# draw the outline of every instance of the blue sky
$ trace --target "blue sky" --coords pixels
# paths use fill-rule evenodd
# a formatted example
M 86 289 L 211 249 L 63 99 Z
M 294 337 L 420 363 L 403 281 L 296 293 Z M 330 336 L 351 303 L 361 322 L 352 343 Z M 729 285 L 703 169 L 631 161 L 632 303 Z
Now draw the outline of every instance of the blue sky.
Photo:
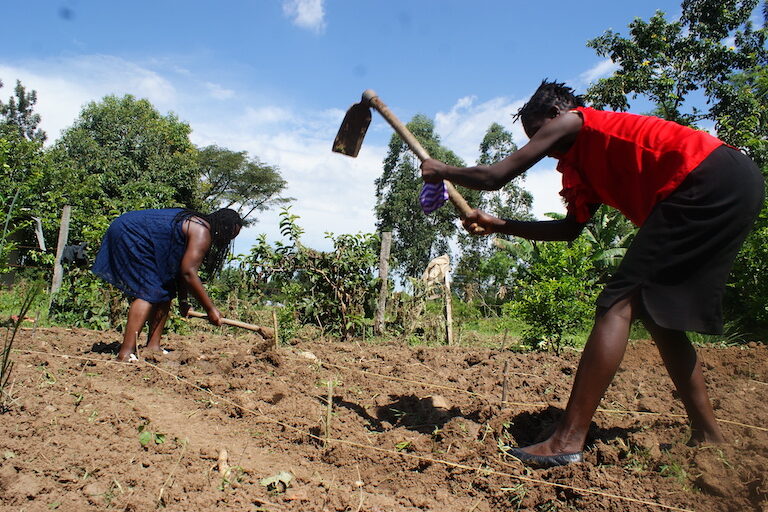
M 75 120 L 84 105 L 110 94 L 130 94 L 149 99 L 162 114 L 173 112 L 193 128 L 192 141 L 199 146 L 213 144 L 249 154 L 278 167 L 288 183 L 287 195 L 297 198 L 292 208 L 305 232 L 305 244 L 320 249 L 330 248 L 324 233 L 374 232 L 374 180 L 379 176 L 391 130 L 381 118 L 375 116 L 359 157 L 352 159 L 329 151 L 345 109 L 359 100 L 362 91 L 372 87 L 405 123 L 418 113 L 434 119 L 442 142 L 469 163 L 474 163 L 482 136 L 492 121 L 511 129 L 518 146 L 527 141 L 519 125 L 513 125 L 511 117 L 544 77 L 562 80 L 584 93 L 590 82 L 611 72 L 611 65 L 585 45 L 609 28 L 626 35 L 628 25 L 636 16 L 647 20 L 658 8 L 674 18 L 680 13 L 679 1 L 626 2 L 613 0 L 594 0 L 577 3 L 559 1 L 465 0 L 235 0 L 231 1 L 167 0 L 120 2 L 90 0 L 6 2 L 3 8 L 4 25 L 0 35 L 0 79 L 4 84 L 0 97 L 8 98 L 17 79 L 38 93 L 38 109 L 51 142 Z M 534 213 L 541 218 L 547 211 L 564 211 L 559 201 L 559 176 L 553 169 L 556 162 L 545 160 L 528 172 L 523 185 L 534 194 Z M 236 252 L 247 252 L 258 233 L 266 233 L 270 240 L 279 239 L 277 212 L 267 212 L 237 239 Z

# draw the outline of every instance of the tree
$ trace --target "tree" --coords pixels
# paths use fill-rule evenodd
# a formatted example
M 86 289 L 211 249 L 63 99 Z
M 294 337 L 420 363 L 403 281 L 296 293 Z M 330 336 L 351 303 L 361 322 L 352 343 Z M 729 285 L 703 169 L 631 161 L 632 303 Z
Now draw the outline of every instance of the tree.
M 498 191 L 484 193 L 482 199 L 482 207 L 495 216 L 502 218 L 522 220 L 532 219 L 531 210 L 533 198 L 531 194 L 519 185 L 519 180 L 508 183 Z M 480 145 L 480 156 L 477 161 L 478 165 L 490 165 L 505 158 L 518 149 L 512 138 L 512 133 L 504 128 L 499 124 L 494 122 L 488 128 Z
M 37 128 L 40 121 L 40 115 L 32 111 L 37 101 L 37 93 L 33 90 L 28 92 L 18 79 L 14 91 L 15 95 L 10 97 L 7 104 L 0 101 L 0 116 L 2 116 L 2 130 L 11 129 L 18 132 L 21 136 L 29 140 L 35 140 L 40 142 L 44 142 L 46 138 L 45 132 Z M 0 87 L 4 86 L 1 80 L 0 81 Z
M 457 216 L 454 209 L 447 205 L 426 216 L 421 211 L 418 198 L 422 185 L 418 161 L 399 136 L 393 135 L 390 141 L 388 154 L 384 161 L 384 167 L 381 177 L 376 180 L 376 206 L 377 228 L 380 232 L 391 231 L 393 240 L 392 246 L 393 270 L 402 277 L 420 275 L 434 256 L 451 253 L 449 241 L 457 232 Z M 431 156 L 450 165 L 463 166 L 462 160 L 452 152 L 441 146 L 432 121 L 422 115 L 417 115 L 406 125 Z M 458 187 L 470 204 L 478 204 L 479 193 Z
M 101 101 L 88 103 L 72 126 L 64 132 L 51 151 L 58 171 L 49 178 L 46 200 L 58 210 L 66 203 L 73 205 L 72 231 L 75 238 L 97 244 L 109 220 L 126 211 L 135 209 L 183 206 L 193 208 L 200 208 L 199 179 L 196 147 L 189 141 L 190 127 L 173 114 L 161 115 L 148 100 L 126 95 L 122 97 L 108 96 Z
M 300 324 L 315 324 L 324 331 L 348 339 L 355 335 L 366 335 L 366 305 L 370 304 L 376 295 L 374 270 L 378 260 L 378 236 L 371 234 L 348 234 L 336 235 L 328 233 L 326 237 L 333 243 L 333 251 L 321 252 L 305 247 L 301 241 L 303 230 L 297 223 L 298 217 L 285 208 L 281 214 L 280 229 L 285 241 L 279 241 L 273 246 L 267 243 L 265 235 L 261 235 L 253 246 L 249 255 L 242 258 L 240 268 L 246 274 L 259 295 L 284 305 L 281 312 L 283 328 L 293 329 L 297 320 Z
M 285 189 L 286 183 L 276 167 L 261 162 L 256 158 L 250 158 L 245 151 L 237 152 L 211 145 L 201 149 L 198 154 L 197 160 L 202 181 L 201 190 L 202 202 L 207 210 L 215 210 L 221 208 L 234 208 L 240 213 L 241 217 L 247 221 L 254 212 L 260 212 L 279 205 L 283 206 L 290 202 L 291 198 L 280 197 L 280 193 Z
M 647 22 L 638 18 L 629 25 L 630 37 L 626 38 L 610 30 L 587 43 L 601 56 L 608 57 L 619 66 L 611 77 L 600 79 L 588 89 L 587 98 L 595 107 L 608 106 L 615 110 L 628 110 L 630 97 L 645 96 L 655 105 L 654 115 L 686 125 L 695 125 L 704 121 L 714 122 L 720 136 L 732 143 L 750 142 L 746 147 L 759 164 L 763 164 L 768 126 L 766 122 L 765 81 L 764 67 L 768 62 L 768 53 L 765 47 L 765 27 L 754 31 L 750 18 L 759 0 L 683 0 L 680 21 L 668 22 L 660 10 Z M 693 92 L 702 93 L 706 100 L 706 109 L 690 98 Z
M 593 317 L 594 303 L 598 292 L 593 264 L 590 255 L 594 250 L 583 236 L 571 243 L 561 242 L 548 242 L 515 244 L 515 250 L 529 252 L 524 265 L 519 269 L 520 278 L 516 283 L 516 293 L 513 301 L 504 304 L 503 309 L 506 315 L 522 319 L 526 324 L 523 334 L 523 342 L 534 348 L 554 348 L 558 353 L 563 345 L 574 345 Z
M 629 220 L 616 210 L 603 204 L 588 222 L 581 236 L 585 239 L 591 249 L 590 259 L 598 274 L 597 281 L 603 284 L 617 267 L 634 237 L 636 230 Z
M 50 163 L 43 150 L 42 144 L 45 138 L 44 132 L 36 129 L 41 117 L 32 111 L 36 100 L 35 90 L 27 93 L 22 83 L 16 82 L 15 97 L 10 98 L 7 104 L 0 101 L 0 210 L 0 273 L 8 272 L 8 256 L 16 246 L 11 235 L 20 232 L 29 226 L 34 213 L 30 213 L 30 206 L 39 196 L 40 183 L 49 171 Z M 29 239 L 33 236 L 30 228 Z
M 713 123 L 719 137 L 726 142 L 744 149 L 768 175 L 768 51 L 765 46 L 768 21 L 768 1 L 762 4 L 763 26 L 755 30 L 751 21 L 759 0 L 683 0 L 681 18 L 674 22 L 667 21 L 663 12 L 657 12 L 648 22 L 637 18 L 629 26 L 629 38 L 610 31 L 588 43 L 599 55 L 611 58 L 619 67 L 610 78 L 601 79 L 588 90 L 586 98 L 598 107 L 607 106 L 617 110 L 626 110 L 630 106 L 629 97 L 645 96 L 656 106 L 653 113 L 667 119 L 690 125 Z M 740 321 L 743 327 L 755 333 L 768 333 L 768 281 L 760 278 L 768 269 L 768 209 L 764 206 L 754 230 L 748 238 L 735 263 L 725 300 L 726 309 Z M 696 103 L 702 95 L 705 101 Z
M 460 230 L 458 238 L 461 249 L 461 255 L 454 274 L 454 289 L 468 299 L 478 296 L 485 306 L 496 306 L 506 298 L 506 291 L 509 287 L 515 275 L 510 271 L 515 265 L 506 252 L 498 251 L 492 246 L 490 237 L 480 237 L 468 235 L 464 230 Z M 483 209 L 500 218 L 523 220 L 531 219 L 532 195 L 515 181 L 506 184 L 501 190 L 482 192 L 477 208 Z M 505 158 L 518 149 L 512 139 L 512 134 L 497 123 L 492 123 L 487 130 L 480 145 L 480 155 L 477 161 L 478 165 L 490 165 Z

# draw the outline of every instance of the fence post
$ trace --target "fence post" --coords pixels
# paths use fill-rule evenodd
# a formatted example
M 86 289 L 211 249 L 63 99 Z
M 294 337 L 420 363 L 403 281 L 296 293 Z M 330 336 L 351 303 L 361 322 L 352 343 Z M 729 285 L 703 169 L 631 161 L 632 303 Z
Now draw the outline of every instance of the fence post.
M 61 262 L 63 252 L 68 240 L 69 229 L 71 214 L 71 205 L 67 205 L 63 207 L 55 257 L 52 282 L 50 291 L 51 297 L 60 289 L 63 277 L 63 268 Z
M 39 217 L 31 217 L 35 222 L 35 233 L 38 243 L 39 248 L 42 252 L 46 252 L 46 248 L 45 243 L 41 220 Z
M 374 330 L 375 334 L 379 335 L 383 334 L 384 330 L 386 304 L 388 289 L 388 268 L 392 237 L 392 232 L 383 232 L 381 235 L 381 246 L 379 264 L 379 277 L 381 281 L 381 285 L 378 298 L 377 308 L 374 321 Z
M 448 271 L 446 271 L 444 278 L 445 309 L 446 331 L 446 339 L 447 345 L 452 345 L 453 341 L 452 316 L 452 299 Z

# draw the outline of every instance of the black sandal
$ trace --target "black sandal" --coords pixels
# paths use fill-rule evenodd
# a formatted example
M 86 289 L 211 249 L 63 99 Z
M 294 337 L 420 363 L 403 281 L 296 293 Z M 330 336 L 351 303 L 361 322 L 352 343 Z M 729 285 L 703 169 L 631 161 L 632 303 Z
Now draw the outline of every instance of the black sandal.
M 511 448 L 506 451 L 506 454 L 513 456 L 525 464 L 533 467 L 542 468 L 548 468 L 575 463 L 583 462 L 583 452 L 578 452 L 547 456 L 530 454 L 524 451 L 520 448 Z

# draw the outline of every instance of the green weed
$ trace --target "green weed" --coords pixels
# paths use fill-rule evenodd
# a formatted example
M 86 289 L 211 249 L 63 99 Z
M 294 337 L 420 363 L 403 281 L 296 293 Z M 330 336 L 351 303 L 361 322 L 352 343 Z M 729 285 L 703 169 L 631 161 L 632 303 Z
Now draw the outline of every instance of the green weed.
M 163 444 L 166 440 L 166 434 L 151 431 L 149 428 L 149 422 L 145 422 L 137 427 L 138 433 L 138 440 L 142 447 L 146 448 L 151 445 L 156 444 L 156 445 Z
M 395 449 L 397 452 L 408 451 L 412 451 L 412 442 L 410 441 L 401 441 L 395 445 Z
M 40 293 L 42 289 L 41 283 L 36 283 L 25 292 L 17 317 L 6 331 L 0 356 L 0 412 L 7 410 L 9 403 L 12 398 L 8 390 L 8 385 L 13 366 L 13 362 L 11 359 L 11 352 L 17 333 L 29 310 L 36 298 Z
M 688 474 L 685 468 L 680 464 L 676 462 L 670 462 L 672 463 L 661 465 L 659 468 L 659 473 L 665 477 L 672 478 L 677 481 L 680 485 L 684 486 L 688 486 Z
M 524 484 L 521 483 L 513 487 L 507 488 L 503 487 L 499 489 L 503 492 L 508 493 L 508 498 L 511 504 L 514 508 L 511 510 L 517 511 L 522 510 L 524 506 L 523 503 L 526 496 L 528 492 Z

